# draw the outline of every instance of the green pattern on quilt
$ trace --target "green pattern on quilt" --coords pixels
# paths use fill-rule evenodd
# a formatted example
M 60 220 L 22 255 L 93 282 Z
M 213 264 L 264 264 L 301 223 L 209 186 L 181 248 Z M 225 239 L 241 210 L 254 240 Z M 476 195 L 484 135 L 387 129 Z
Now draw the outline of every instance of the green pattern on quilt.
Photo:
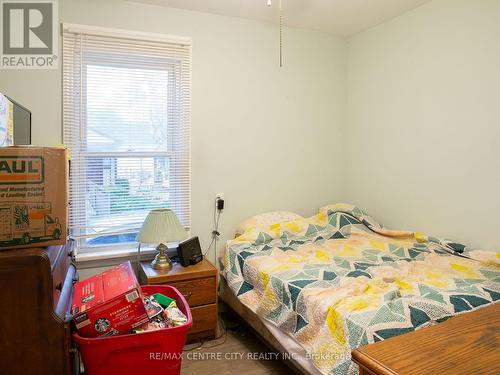
M 405 257 L 405 252 L 403 248 L 396 248 L 391 252 L 398 257 Z
M 348 335 L 349 341 L 349 345 L 352 347 L 358 347 L 362 337 L 365 333 L 365 331 L 363 328 L 351 321 L 348 321 L 347 324 Z
M 484 269 L 481 269 L 480 272 L 487 278 L 493 280 L 497 282 L 500 282 L 500 280 L 498 277 L 499 272 L 497 271 L 488 270 Z
M 230 287 L 242 302 L 253 311 L 293 337 L 302 346 L 321 373 L 334 375 L 355 374 L 358 368 L 350 359 L 350 351 L 354 348 L 445 321 L 452 316 L 477 309 L 500 300 L 500 253 L 473 250 L 459 243 L 412 232 L 387 230 L 357 207 L 345 203 L 323 207 L 318 214 L 310 218 L 272 224 L 268 229 L 250 228 L 239 237 L 226 243 L 224 275 Z
M 298 313 L 297 318 L 296 327 L 294 331 L 294 333 L 297 333 L 299 331 L 309 323 L 299 314 Z
M 275 323 L 278 322 L 281 315 L 282 311 L 283 308 L 281 306 L 277 308 L 269 313 L 266 317 L 266 319 L 270 320 Z
M 403 304 L 403 300 L 400 296 L 398 299 L 391 301 L 388 304 L 392 312 L 392 313 L 397 314 L 401 316 L 404 316 L 405 314 L 405 309 Z
M 307 274 L 307 275 L 316 279 L 319 279 L 319 268 L 310 268 L 303 271 Z
M 334 280 L 337 276 L 337 274 L 333 272 L 324 270 L 326 271 L 323 272 L 323 280 Z
M 389 307 L 389 306 L 384 305 L 380 307 L 380 308 L 373 317 L 369 324 L 371 326 L 379 324 L 382 324 L 390 322 L 404 322 L 405 318 L 401 315 L 394 313 L 393 312 Z
M 237 292 L 237 296 L 241 295 L 250 291 L 253 289 L 253 285 L 245 281 L 244 280 Z
M 500 300 L 500 293 L 489 289 L 487 288 L 483 288 L 484 291 L 488 293 L 493 301 L 497 301 Z
M 416 328 L 430 321 L 431 319 L 425 312 L 419 309 L 409 306 L 411 323 L 412 323 L 413 327 Z
M 351 269 L 351 265 L 348 261 L 344 259 L 334 258 L 334 261 L 336 265 L 342 268 L 347 269 Z
M 443 296 L 437 291 L 433 289 L 426 285 L 420 284 L 419 285 L 420 294 L 425 298 L 433 300 L 439 303 L 445 303 Z

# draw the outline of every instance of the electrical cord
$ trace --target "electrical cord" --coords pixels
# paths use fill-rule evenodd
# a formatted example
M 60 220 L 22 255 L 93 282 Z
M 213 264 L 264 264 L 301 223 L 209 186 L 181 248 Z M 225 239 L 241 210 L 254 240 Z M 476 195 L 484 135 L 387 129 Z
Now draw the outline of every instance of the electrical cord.
M 226 342 L 227 338 L 227 329 L 223 320 L 219 317 L 218 319 L 222 332 L 216 338 L 209 340 L 202 340 L 197 343 L 190 345 L 195 345 L 192 347 L 187 346 L 189 347 L 183 349 L 183 352 L 187 352 L 192 351 L 198 349 L 208 349 L 216 347 L 222 345 Z M 224 339 L 220 342 L 216 342 L 216 341 L 221 339 L 222 338 Z M 209 344 L 207 343 L 214 343 L 211 345 L 206 345 L 204 344 Z
M 225 343 L 227 338 L 227 329 L 223 320 L 218 315 L 218 321 L 222 331 L 220 335 L 215 338 L 211 340 L 202 340 L 194 344 L 191 348 L 189 345 L 183 349 L 183 352 L 186 352 L 198 349 L 207 349 L 216 347 Z M 219 209 L 217 205 L 219 198 L 218 196 L 215 200 L 213 215 L 213 230 L 211 234 L 211 241 L 207 249 L 203 254 L 204 258 L 209 252 L 214 244 L 215 250 L 215 256 L 217 262 L 217 242 L 220 235 L 219 228 L 220 220 L 222 209 Z M 216 342 L 222 338 L 224 339 L 220 342 Z M 204 345 L 208 343 L 212 343 L 212 345 Z
M 197 342 L 195 346 L 191 347 L 190 345 L 186 345 L 183 349 L 183 352 L 187 352 L 202 348 L 203 344 L 203 341 L 199 341 L 201 342 Z M 193 345 L 195 344 L 190 344 Z
M 203 343 L 202 348 L 204 348 L 208 349 L 222 345 L 226 342 L 227 338 L 227 329 L 223 320 L 219 318 L 219 321 L 221 328 L 222 331 L 220 335 L 213 339 L 205 342 Z M 221 339 L 222 338 L 224 339 L 220 342 L 216 342 L 216 341 Z M 204 345 L 207 343 L 212 343 L 212 345 Z
M 212 348 L 223 344 L 226 342 L 227 334 L 227 330 L 225 325 L 222 319 L 219 316 L 218 319 L 222 332 L 219 336 L 211 340 L 206 341 L 202 340 L 198 343 L 192 344 L 192 347 L 188 346 L 183 349 L 184 352 L 205 348 Z M 220 198 L 218 197 L 214 201 L 213 222 L 213 229 L 211 235 L 211 241 L 205 252 L 203 254 L 204 258 L 210 251 L 214 244 L 215 250 L 215 256 L 217 261 L 217 242 L 220 235 L 219 228 L 220 220 L 222 209 L 218 207 L 218 202 Z M 205 343 L 214 343 L 215 341 L 216 343 L 212 345 L 206 346 Z M 222 338 L 224 339 L 220 342 L 216 342 Z
M 214 242 L 214 237 L 212 234 L 212 239 L 209 245 L 203 254 L 203 258 L 204 257 L 207 255 L 211 248 Z
M 221 210 L 216 210 L 218 211 L 217 218 L 215 225 L 214 243 L 215 255 L 215 262 L 217 265 L 218 261 L 218 251 L 217 242 L 219 238 L 220 234 L 219 229 L 219 223 L 221 214 Z
M 220 235 L 219 228 L 220 219 L 221 213 L 222 210 L 218 210 L 217 207 L 217 202 L 219 198 L 216 198 L 214 203 L 213 220 L 213 228 L 214 228 L 211 234 L 211 241 L 209 245 L 203 254 L 204 258 L 209 253 L 213 245 L 215 245 L 215 246 L 216 258 L 217 256 L 217 241 Z

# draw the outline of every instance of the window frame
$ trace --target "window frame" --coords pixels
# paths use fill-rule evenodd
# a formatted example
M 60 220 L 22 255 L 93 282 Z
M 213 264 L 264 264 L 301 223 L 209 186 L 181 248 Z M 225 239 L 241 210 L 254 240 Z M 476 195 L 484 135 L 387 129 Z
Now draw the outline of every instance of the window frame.
M 184 121 L 178 113 L 179 102 L 186 99 L 181 91 L 181 81 L 185 78 L 182 73 L 182 61 L 167 56 L 153 58 L 153 63 L 148 55 L 148 66 L 140 65 L 140 59 L 144 60 L 144 54 L 132 55 L 126 55 L 126 61 L 116 63 L 117 54 L 107 54 L 113 58 L 107 59 L 105 50 L 101 51 L 97 49 L 88 51 L 80 50 L 81 56 L 74 55 L 73 58 L 81 58 L 79 63 L 81 70 L 72 74 L 80 74 L 79 100 L 80 120 L 77 129 L 80 133 L 81 142 L 78 146 L 78 150 L 71 151 L 79 154 L 76 162 L 72 162 L 72 175 L 76 175 L 77 179 L 85 175 L 86 161 L 90 158 L 118 158 L 122 157 L 137 158 L 168 158 L 171 171 L 178 170 L 177 163 L 185 161 L 183 155 L 176 155 L 175 141 L 179 132 L 183 132 Z M 87 115 L 88 67 L 92 65 L 99 66 L 138 69 L 151 69 L 157 64 L 159 70 L 167 72 L 167 114 L 174 114 L 166 119 L 167 142 L 166 149 L 162 151 L 140 151 L 128 152 L 88 151 L 87 143 L 88 121 Z M 92 246 L 86 243 L 89 237 L 99 237 L 85 234 L 76 236 L 75 241 L 75 254 L 80 254 L 82 259 L 116 258 L 135 253 L 138 246 L 138 242 L 126 242 Z M 171 42 L 174 38 L 178 44 L 188 44 L 190 49 L 191 42 L 190 38 L 181 38 L 164 35 L 147 33 L 132 33 L 127 31 L 66 24 L 62 28 L 66 30 L 84 28 L 83 34 L 90 32 L 100 36 L 121 36 L 132 39 L 134 35 L 138 40 Z M 88 213 L 86 205 L 87 196 L 86 188 L 77 188 L 77 193 L 73 192 L 73 199 L 76 203 L 74 207 L 79 207 L 76 215 L 84 217 L 84 223 L 88 224 Z M 187 200 L 187 222 L 191 222 L 191 193 L 190 138 L 188 133 L 186 141 L 188 150 L 188 163 L 189 176 Z M 142 249 L 146 254 L 152 251 L 154 247 L 142 245 Z M 129 232 L 125 230 L 120 233 L 137 233 L 132 227 Z M 189 50 L 189 69 L 191 64 L 191 50 Z M 171 189 L 171 195 L 176 193 L 175 187 Z M 187 98 L 189 111 L 190 118 L 190 100 Z M 78 97 L 68 99 L 73 103 Z M 189 83 L 189 92 L 187 97 L 190 98 L 190 80 Z M 191 78 L 191 71 L 189 70 L 189 81 Z M 85 185 L 87 179 L 81 179 Z M 185 230 L 190 231 L 189 224 Z M 190 127 L 190 119 L 186 125 Z

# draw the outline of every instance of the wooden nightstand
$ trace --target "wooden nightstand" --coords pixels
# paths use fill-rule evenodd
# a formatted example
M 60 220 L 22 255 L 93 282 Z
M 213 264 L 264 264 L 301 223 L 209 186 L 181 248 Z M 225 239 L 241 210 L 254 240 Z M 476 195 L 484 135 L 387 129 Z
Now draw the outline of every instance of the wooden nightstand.
M 152 269 L 149 262 L 141 262 L 141 266 L 139 272 L 139 280 L 142 285 L 159 285 L 166 284 L 177 288 L 185 297 L 190 307 L 193 319 L 193 325 L 188 334 L 187 342 L 194 342 L 201 339 L 214 338 L 217 333 L 218 320 L 217 315 L 217 298 L 218 270 L 207 260 L 205 259 L 195 265 L 183 267 L 178 263 L 174 263 L 172 270 L 166 272 Z

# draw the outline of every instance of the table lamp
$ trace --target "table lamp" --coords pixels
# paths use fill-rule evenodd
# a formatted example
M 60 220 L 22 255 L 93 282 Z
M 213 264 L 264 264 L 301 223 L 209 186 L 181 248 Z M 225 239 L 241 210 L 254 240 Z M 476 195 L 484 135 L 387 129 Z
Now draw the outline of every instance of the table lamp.
M 140 243 L 158 243 L 156 250 L 159 252 L 151 264 L 151 268 L 158 270 L 170 270 L 172 267 L 172 262 L 166 254 L 167 246 L 164 244 L 171 242 L 178 242 L 186 239 L 188 235 L 186 231 L 179 221 L 175 213 L 169 209 L 156 209 L 149 212 L 136 238 L 139 243 L 139 253 L 140 251 Z

